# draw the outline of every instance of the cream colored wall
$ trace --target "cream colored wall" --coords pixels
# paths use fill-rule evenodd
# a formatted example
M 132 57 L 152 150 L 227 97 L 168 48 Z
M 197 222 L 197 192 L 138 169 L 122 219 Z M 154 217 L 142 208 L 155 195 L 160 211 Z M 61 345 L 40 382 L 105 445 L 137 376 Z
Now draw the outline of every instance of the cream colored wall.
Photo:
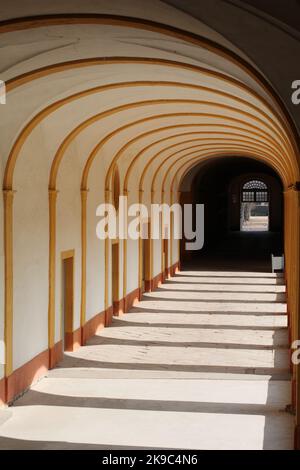
M 77 146 L 76 140 L 67 150 L 60 167 L 57 184 L 58 193 L 57 198 L 56 239 L 56 279 L 55 330 L 55 343 L 61 339 L 61 328 L 63 297 L 63 275 L 61 255 L 63 251 L 75 250 L 74 263 L 74 315 L 73 330 L 79 329 L 80 325 L 81 293 L 81 195 L 80 191 L 81 177 L 84 161 L 81 151 L 81 148 Z
M 126 244 L 127 265 L 126 268 L 123 264 L 123 271 L 125 268 L 126 275 L 126 294 L 131 293 L 139 287 L 139 240 L 133 240 L 129 239 L 125 242 Z M 133 178 L 130 178 L 128 186 L 128 193 L 127 195 L 128 209 L 131 205 L 139 203 L 139 193 L 138 180 L 135 172 Z M 131 152 L 129 149 L 127 156 L 126 154 L 124 160 L 120 166 L 120 170 L 122 186 L 123 188 L 124 182 L 124 177 L 127 171 L 130 162 L 135 152 Z M 133 219 L 132 217 L 128 219 L 129 224 Z M 124 245 L 122 242 L 122 248 Z
M 127 263 L 127 294 L 133 291 L 139 287 L 139 273 L 138 269 L 139 257 L 139 244 L 138 240 L 132 240 L 128 239 L 127 244 L 127 258 L 128 262 Z
M 4 352 L 4 216 L 3 205 L 4 204 L 0 203 L 0 342 L 2 343 L 2 347 L 0 343 L 0 351 Z M 1 356 L 0 358 L 0 378 L 4 377 L 4 365 L 1 361 Z M 0 177 L 2 182 L 3 176 L 3 168 L 0 159 Z
M 48 189 L 51 164 L 57 150 L 68 127 L 72 129 L 80 119 L 80 108 L 79 103 L 77 107 L 78 112 L 73 111 L 68 117 L 68 121 L 64 121 L 65 113 L 61 108 L 56 114 L 50 116 L 46 123 L 39 124 L 26 141 L 21 151 L 16 169 L 14 181 L 14 187 L 17 191 L 14 199 L 14 230 L 13 234 L 14 250 L 14 308 L 13 323 L 14 329 L 13 362 L 14 370 L 48 347 L 48 300 L 49 278 L 49 228 Z M 75 248 L 76 252 L 75 279 L 75 326 L 79 326 L 81 273 L 80 268 L 80 186 L 73 186 L 73 172 L 77 168 L 70 163 L 62 173 L 66 180 L 61 184 L 62 198 L 58 200 L 57 224 L 56 281 L 56 339 L 60 339 L 61 309 L 61 296 L 62 278 L 60 254 L 62 250 Z M 31 341 L 31 336 L 24 335 L 25 328 L 32 324 L 31 334 L 35 341 Z M 81 176 L 79 167 L 77 182 L 80 183 Z M 74 206 L 75 214 L 70 210 Z
M 89 183 L 88 187 L 89 189 L 87 201 L 87 275 L 86 296 L 87 300 L 86 311 L 86 319 L 88 320 L 105 309 L 104 297 L 105 291 L 105 240 L 99 240 L 96 235 L 96 225 L 99 220 L 96 216 L 96 210 L 99 204 L 104 202 L 104 173 L 96 172 L 94 168 L 90 173 Z
M 20 156 L 19 164 L 16 169 L 14 186 L 16 191 L 14 197 L 13 220 L 13 265 L 14 269 L 13 282 L 13 304 L 14 308 L 13 323 L 13 366 L 15 370 L 39 353 L 47 349 L 48 345 L 48 295 L 49 273 L 48 269 L 49 261 L 48 253 L 49 249 L 48 190 L 49 161 L 43 160 L 47 149 L 47 136 L 41 128 L 27 140 Z

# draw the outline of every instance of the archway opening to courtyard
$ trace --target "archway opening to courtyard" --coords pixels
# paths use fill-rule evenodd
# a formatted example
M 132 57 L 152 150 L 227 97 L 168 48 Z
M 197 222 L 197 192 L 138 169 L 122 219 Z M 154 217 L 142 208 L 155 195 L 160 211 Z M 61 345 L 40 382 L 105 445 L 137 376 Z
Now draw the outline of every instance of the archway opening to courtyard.
M 181 203 L 204 204 L 204 246 L 200 251 L 185 251 L 185 238 L 181 244 L 181 256 L 183 264 L 204 264 L 244 269 L 270 271 L 272 267 L 272 255 L 283 256 L 283 194 L 282 183 L 277 173 L 269 166 L 253 158 L 245 157 L 229 157 L 216 158 L 195 167 L 186 176 L 182 183 Z
M 256 180 L 252 179 L 243 184 L 241 194 L 240 226 L 240 231 L 252 232 L 269 231 L 269 192 L 267 184 L 261 180 Z

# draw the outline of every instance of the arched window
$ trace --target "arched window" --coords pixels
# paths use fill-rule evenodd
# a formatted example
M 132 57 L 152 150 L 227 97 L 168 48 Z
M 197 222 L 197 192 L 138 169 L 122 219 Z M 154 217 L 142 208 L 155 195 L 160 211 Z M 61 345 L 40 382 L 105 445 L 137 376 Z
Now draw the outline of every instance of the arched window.
M 268 186 L 262 181 L 258 180 L 250 180 L 243 185 L 242 190 L 242 202 L 268 202 L 269 200 Z
M 252 179 L 244 183 L 241 189 L 241 210 L 240 227 L 242 231 L 269 231 L 269 193 L 268 186 L 262 180 L 256 179 Z

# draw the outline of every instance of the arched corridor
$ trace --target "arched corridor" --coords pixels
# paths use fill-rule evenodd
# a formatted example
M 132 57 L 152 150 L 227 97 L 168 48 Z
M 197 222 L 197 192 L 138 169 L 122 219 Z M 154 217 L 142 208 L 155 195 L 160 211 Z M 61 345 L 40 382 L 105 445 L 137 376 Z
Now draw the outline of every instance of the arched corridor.
M 292 106 L 289 94 L 299 43 L 289 14 L 282 23 L 256 6 L 242 8 L 239 2 L 199 2 L 126 0 L 67 0 L 47 2 L 13 0 L 0 11 L 1 79 L 5 84 L 6 104 L 0 105 L 2 203 L 0 207 L 0 408 L 0 448 L 121 448 L 145 448 L 300 449 L 300 365 L 291 359 L 300 335 L 299 308 L 300 303 L 299 154 L 300 107 Z M 177 240 L 183 222 L 167 209 L 174 204 L 186 213 L 184 205 L 190 203 L 195 216 L 198 205 L 204 205 L 204 218 L 200 223 L 204 236 L 204 249 L 186 250 L 187 237 Z M 278 45 L 281 74 L 264 41 L 266 26 L 274 45 L 284 43 L 290 52 L 283 55 Z M 163 206 L 155 220 L 153 206 Z M 275 272 L 273 256 L 283 266 Z M 104 226 L 110 235 L 100 238 Z M 188 429 L 184 436 L 178 434 L 181 427 Z M 244 186 L 256 180 L 261 186 Z M 225 427 L 233 433 L 220 434 Z M 138 228 L 138 237 L 129 235 Z

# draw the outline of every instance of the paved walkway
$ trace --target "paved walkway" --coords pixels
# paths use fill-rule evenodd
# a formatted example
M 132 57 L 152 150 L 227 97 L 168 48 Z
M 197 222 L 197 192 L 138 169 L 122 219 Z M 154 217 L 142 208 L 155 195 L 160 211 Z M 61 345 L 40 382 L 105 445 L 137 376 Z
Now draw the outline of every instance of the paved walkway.
M 198 449 L 291 449 L 293 442 L 293 417 L 284 410 L 290 402 L 290 375 L 288 369 L 288 346 L 285 287 L 280 276 L 267 273 L 218 272 L 192 272 L 184 271 L 168 281 L 153 293 L 144 295 L 143 300 L 127 314 L 114 319 L 113 326 L 102 331 L 101 335 L 92 338 L 86 346 L 73 353 L 66 354 L 63 362 L 8 409 L 0 411 L 0 448 L 83 449 L 173 448 Z

